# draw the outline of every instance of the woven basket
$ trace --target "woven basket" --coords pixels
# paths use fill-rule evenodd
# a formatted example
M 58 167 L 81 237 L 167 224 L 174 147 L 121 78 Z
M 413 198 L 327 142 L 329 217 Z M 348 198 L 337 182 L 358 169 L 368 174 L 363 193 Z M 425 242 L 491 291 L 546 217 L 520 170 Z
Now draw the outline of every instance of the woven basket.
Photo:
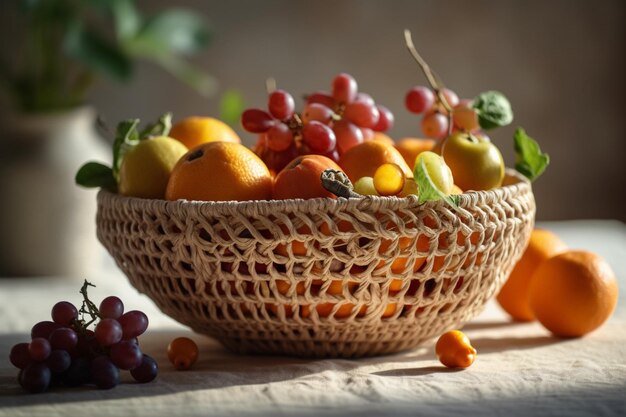
M 463 193 L 457 210 L 441 201 L 418 205 L 416 198 L 368 197 L 361 199 L 324 199 L 245 202 L 202 202 L 150 200 L 126 197 L 101 190 L 98 196 L 97 235 L 136 289 L 148 295 L 163 312 L 199 333 L 212 336 L 234 351 L 317 357 L 355 357 L 395 352 L 411 348 L 475 317 L 499 289 L 526 245 L 534 223 L 535 205 L 530 183 L 509 171 L 504 186 L 493 191 Z

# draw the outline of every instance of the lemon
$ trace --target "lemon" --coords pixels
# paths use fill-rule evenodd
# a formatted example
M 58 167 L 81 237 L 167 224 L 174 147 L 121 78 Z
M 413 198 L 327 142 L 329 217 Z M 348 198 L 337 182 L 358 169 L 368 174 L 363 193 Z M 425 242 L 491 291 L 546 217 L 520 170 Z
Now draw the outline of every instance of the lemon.
M 122 195 L 146 198 L 163 199 L 170 175 L 176 163 L 188 151 L 187 147 L 177 140 L 163 136 L 143 140 L 124 155 L 119 174 L 118 191 Z

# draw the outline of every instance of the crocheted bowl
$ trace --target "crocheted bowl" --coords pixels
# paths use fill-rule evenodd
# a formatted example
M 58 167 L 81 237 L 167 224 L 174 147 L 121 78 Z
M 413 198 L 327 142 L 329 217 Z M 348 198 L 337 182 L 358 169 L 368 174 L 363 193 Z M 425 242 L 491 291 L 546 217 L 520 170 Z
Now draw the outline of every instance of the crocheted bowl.
M 494 294 L 498 291 L 527 244 L 534 223 L 535 205 L 530 183 L 509 170 L 503 186 L 494 190 L 461 194 L 458 208 L 441 201 L 418 204 L 416 198 L 381 197 L 241 202 L 164 201 L 133 198 L 102 191 L 98 194 L 97 236 L 138 291 L 147 294 L 163 312 L 197 332 L 210 336 L 237 352 L 283 354 L 309 357 L 354 357 L 390 353 L 412 348 L 475 317 Z

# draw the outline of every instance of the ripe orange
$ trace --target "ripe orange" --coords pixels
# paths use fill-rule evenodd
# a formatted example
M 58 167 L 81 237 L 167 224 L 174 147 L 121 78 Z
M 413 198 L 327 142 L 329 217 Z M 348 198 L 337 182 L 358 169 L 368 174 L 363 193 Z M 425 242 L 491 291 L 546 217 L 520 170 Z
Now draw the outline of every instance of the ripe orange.
M 379 166 L 385 163 L 394 163 L 400 166 L 406 177 L 413 177 L 413 173 L 398 150 L 393 145 L 387 144 L 381 141 L 371 140 L 360 144 L 352 148 L 342 155 L 339 162 L 339 165 L 353 183 L 363 177 L 373 177 L 376 170 Z
M 405 138 L 395 143 L 396 150 L 397 149 L 403 157 L 409 167 L 413 168 L 415 164 L 415 160 L 420 153 L 424 151 L 431 151 L 435 146 L 436 142 L 431 139 Z
M 329 158 L 319 155 L 303 155 L 296 158 L 280 171 L 276 177 L 274 185 L 273 199 L 295 199 L 297 198 L 306 199 L 322 197 L 337 198 L 334 194 L 328 191 L 322 186 L 320 177 L 324 170 L 329 169 L 341 170 L 339 166 Z
M 535 317 L 529 303 L 529 295 L 531 280 L 535 272 L 543 262 L 555 255 L 566 250 L 567 246 L 559 237 L 549 230 L 537 229 L 532 231 L 529 243 L 525 251 L 520 259 L 515 266 L 509 277 L 498 295 L 497 300 L 502 308 L 517 321 L 533 321 Z
M 616 306 L 618 293 L 618 285 L 615 275 L 610 266 L 602 257 L 587 251 L 568 251 L 553 257 L 542 263 L 534 274 L 530 289 L 530 305 L 538 320 L 549 330 L 557 336 L 566 337 L 580 337 L 600 327 L 610 316 Z
M 166 189 L 166 200 L 173 200 L 181 199 L 210 201 L 251 200 L 270 200 L 272 191 L 272 177 L 267 167 L 259 157 L 246 147 L 240 144 L 228 142 L 209 142 L 191 150 L 181 158 L 173 170 Z
M 394 145 L 394 141 L 391 137 L 384 133 L 380 132 L 374 132 L 374 134 L 371 140 L 378 141 L 385 143 L 385 144 Z
M 458 330 L 452 330 L 441 335 L 436 344 L 435 350 L 438 357 L 442 364 L 450 368 L 466 368 L 472 365 L 476 357 L 477 352 L 475 348 L 471 346 L 470 341 L 464 333 Z
M 195 117 L 188 117 L 175 124 L 170 131 L 169 136 L 178 140 L 184 144 L 190 149 L 194 148 L 199 145 L 204 143 L 216 141 L 222 141 L 236 143 L 242 143 L 236 132 L 225 123 L 217 119 L 209 117 Z

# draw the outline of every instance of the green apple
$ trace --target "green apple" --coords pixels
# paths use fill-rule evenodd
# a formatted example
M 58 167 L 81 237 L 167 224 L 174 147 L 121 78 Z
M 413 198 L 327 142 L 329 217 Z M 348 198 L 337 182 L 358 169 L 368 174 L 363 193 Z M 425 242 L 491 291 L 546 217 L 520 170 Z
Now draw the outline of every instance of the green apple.
M 478 191 L 492 189 L 500 186 L 503 182 L 505 167 L 503 157 L 498 148 L 485 137 L 463 132 L 457 132 L 446 138 L 442 145 L 441 154 L 446 163 L 450 167 L 456 185 L 464 191 L 474 190 Z

